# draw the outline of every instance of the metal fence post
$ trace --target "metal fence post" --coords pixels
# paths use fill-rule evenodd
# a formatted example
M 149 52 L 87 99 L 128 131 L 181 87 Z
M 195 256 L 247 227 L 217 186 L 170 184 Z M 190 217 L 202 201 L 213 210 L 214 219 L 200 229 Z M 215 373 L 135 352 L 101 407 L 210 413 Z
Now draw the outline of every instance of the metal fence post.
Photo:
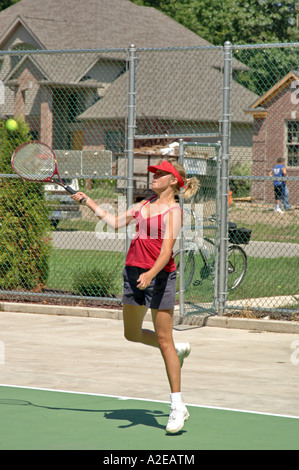
M 179 243 L 180 253 L 180 275 L 179 282 L 180 280 L 179 287 L 180 295 L 179 299 L 180 303 L 180 323 L 181 323 L 185 314 L 185 310 L 184 289 L 184 268 L 185 270 L 184 263 L 184 228 L 183 226 L 180 235 Z M 184 144 L 183 139 L 179 139 L 179 156 L 178 160 L 181 165 L 185 164 L 184 163 Z M 182 210 L 184 206 L 184 200 L 180 197 L 180 206 Z
M 222 315 L 225 313 L 225 308 L 227 293 L 227 261 L 228 239 L 228 206 L 229 184 L 229 172 L 231 117 L 230 113 L 231 101 L 231 87 L 232 65 L 232 46 L 230 42 L 226 42 L 224 45 L 224 66 L 223 89 L 223 106 L 222 129 L 222 154 L 221 177 L 220 208 L 221 206 L 220 235 L 220 245 L 219 268 L 219 314 Z
M 134 181 L 134 140 L 136 124 L 136 49 L 134 45 L 129 46 L 129 58 L 128 62 L 129 72 L 128 105 L 127 139 L 127 208 L 133 205 Z M 126 247 L 127 252 L 131 241 L 130 232 L 130 227 L 127 228 Z

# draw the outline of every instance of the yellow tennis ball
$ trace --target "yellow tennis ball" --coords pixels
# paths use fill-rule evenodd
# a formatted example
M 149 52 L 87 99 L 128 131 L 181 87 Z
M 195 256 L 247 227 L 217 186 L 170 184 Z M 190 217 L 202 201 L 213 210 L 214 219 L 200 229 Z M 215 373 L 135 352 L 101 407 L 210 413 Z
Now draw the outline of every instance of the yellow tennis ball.
M 16 131 L 18 127 L 18 124 L 16 120 L 12 119 L 8 119 L 6 122 L 6 126 L 8 130 L 12 131 Z

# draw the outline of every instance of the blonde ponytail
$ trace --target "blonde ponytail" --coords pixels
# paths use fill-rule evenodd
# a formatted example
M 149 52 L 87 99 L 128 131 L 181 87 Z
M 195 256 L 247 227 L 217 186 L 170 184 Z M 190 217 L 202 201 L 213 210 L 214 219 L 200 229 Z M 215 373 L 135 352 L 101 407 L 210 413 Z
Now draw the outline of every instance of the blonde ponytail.
M 185 185 L 185 189 L 178 195 L 184 199 L 189 199 L 196 194 L 196 193 L 199 188 L 199 182 L 197 178 L 195 177 L 191 177 L 193 178 L 188 179 Z
M 181 191 L 178 185 L 177 190 L 178 194 L 179 192 L 179 197 L 181 197 L 185 199 L 189 199 L 196 194 L 197 191 L 199 187 L 199 182 L 197 178 L 193 177 L 189 179 L 186 178 L 186 172 L 184 168 L 176 159 L 170 159 L 166 161 L 168 161 L 171 163 L 180 174 L 182 178 L 185 182 L 185 189 Z

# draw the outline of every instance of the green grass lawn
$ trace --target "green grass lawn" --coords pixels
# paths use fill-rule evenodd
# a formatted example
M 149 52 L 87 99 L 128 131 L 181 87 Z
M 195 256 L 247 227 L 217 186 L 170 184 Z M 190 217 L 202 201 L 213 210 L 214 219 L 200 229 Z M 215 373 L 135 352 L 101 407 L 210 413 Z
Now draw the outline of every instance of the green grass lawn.
M 291 224 L 286 227 L 282 225 L 278 230 L 277 227 L 273 227 L 269 224 L 266 224 L 258 222 L 253 224 L 253 223 L 248 222 L 245 227 L 252 230 L 252 240 L 257 241 L 269 241 L 273 242 L 294 243 L 299 243 L 299 236 L 298 225 L 297 223 Z
M 78 276 L 89 276 L 94 269 L 98 269 L 102 271 L 104 276 L 110 276 L 113 293 L 120 295 L 122 291 L 122 273 L 124 262 L 124 253 L 90 250 L 52 249 L 49 267 L 49 275 L 47 285 L 48 289 L 60 290 L 74 292 L 74 279 Z
M 229 220 L 236 223 L 238 227 L 245 227 L 252 230 L 252 235 L 251 240 L 256 241 L 266 241 L 290 243 L 299 243 L 299 233 L 298 228 L 299 216 L 298 211 L 292 210 L 283 214 L 277 214 L 270 208 L 265 206 L 259 207 L 254 207 L 254 205 L 242 205 L 233 203 L 230 207 L 229 212 Z
M 284 295 L 291 295 L 298 296 L 299 292 L 298 285 L 298 257 L 288 258 L 258 258 L 248 257 L 247 271 L 244 280 L 238 288 L 228 293 L 228 300 L 233 300 Z M 204 303 L 213 301 L 214 287 L 211 275 L 206 279 L 201 279 L 200 274 L 200 269 L 202 264 L 200 255 L 195 255 L 196 259 L 196 269 L 193 281 L 200 280 L 199 284 L 195 286 L 191 284 L 185 293 L 185 301 Z
M 269 297 L 283 295 L 299 295 L 298 280 L 298 257 L 286 258 L 288 257 L 270 258 L 258 258 L 248 257 L 248 264 L 245 278 L 239 288 L 234 291 L 230 292 L 228 298 L 229 300 L 247 298 Z
M 117 295 L 121 295 L 122 289 L 122 271 L 124 263 L 124 253 L 89 250 L 71 250 L 53 249 L 51 254 L 49 276 L 47 284 L 47 288 L 74 292 L 74 279 L 77 274 L 87 276 L 93 269 L 98 268 L 111 278 L 112 291 Z M 244 281 L 235 291 L 229 292 L 228 300 L 286 295 L 298 295 L 298 257 L 266 259 L 249 257 L 247 271 Z M 191 285 L 185 293 L 185 301 L 199 303 L 212 302 L 214 288 L 211 275 L 197 286 Z M 199 271 L 200 267 L 199 255 L 196 255 L 196 271 L 193 280 L 200 279 Z

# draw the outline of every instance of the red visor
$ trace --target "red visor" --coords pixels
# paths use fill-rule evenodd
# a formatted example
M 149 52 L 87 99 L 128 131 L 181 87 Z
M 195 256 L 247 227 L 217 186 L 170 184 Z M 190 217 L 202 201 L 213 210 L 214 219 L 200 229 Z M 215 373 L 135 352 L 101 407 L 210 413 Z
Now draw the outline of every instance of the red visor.
M 149 172 L 156 173 L 157 170 L 161 170 L 172 174 L 178 181 L 179 187 L 181 187 L 185 188 L 185 184 L 183 179 L 180 174 L 171 163 L 167 161 L 163 161 L 161 164 L 154 166 L 149 166 L 148 169 Z

